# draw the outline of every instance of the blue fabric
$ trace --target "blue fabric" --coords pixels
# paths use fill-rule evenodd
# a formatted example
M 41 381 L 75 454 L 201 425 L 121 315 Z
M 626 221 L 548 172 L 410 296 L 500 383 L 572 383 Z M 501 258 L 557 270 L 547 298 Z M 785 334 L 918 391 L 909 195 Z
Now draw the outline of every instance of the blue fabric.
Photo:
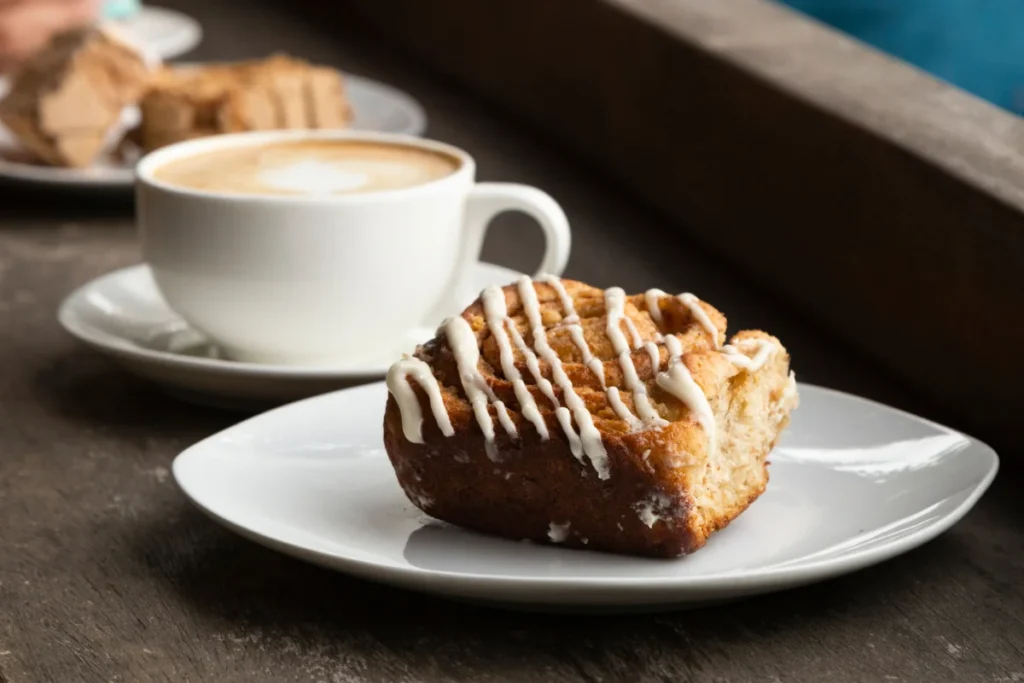
M 807 14 L 1004 108 L 1024 114 L 1024 0 L 781 0 L 784 4 Z

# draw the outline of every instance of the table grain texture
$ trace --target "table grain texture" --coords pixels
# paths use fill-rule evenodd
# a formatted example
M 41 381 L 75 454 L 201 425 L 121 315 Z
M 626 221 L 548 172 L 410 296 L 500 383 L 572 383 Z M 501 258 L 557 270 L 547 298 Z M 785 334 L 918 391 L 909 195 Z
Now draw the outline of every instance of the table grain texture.
M 114 194 L 81 194 L 5 184 L 0 195 L 0 683 L 201 681 L 234 682 L 646 681 L 787 682 L 933 681 L 1024 682 L 1024 516 L 1015 484 L 1003 475 L 975 510 L 951 531 L 923 547 L 879 566 L 822 584 L 721 606 L 658 615 L 589 617 L 522 614 L 465 605 L 362 582 L 282 556 L 235 536 L 195 511 L 175 488 L 168 471 L 172 458 L 186 446 L 238 420 L 240 416 L 183 405 L 74 343 L 57 325 L 54 311 L 66 293 L 99 274 L 139 260 L 128 198 Z M 600 286 L 694 291 L 726 311 L 732 327 L 761 325 L 779 335 L 791 350 L 799 378 L 874 398 L 942 420 L 944 415 L 846 347 L 788 310 L 743 277 L 688 243 L 675 223 L 642 208 L 599 175 L 539 142 L 532 132 L 503 121 L 501 114 L 352 30 L 337 32 L 289 15 L 286 4 L 174 0 L 204 23 L 207 40 L 192 58 L 216 59 L 256 56 L 280 49 L 393 83 L 420 98 L 430 115 L 429 135 L 459 144 L 477 156 L 482 179 L 526 182 L 546 188 L 565 206 L 576 239 L 567 274 Z M 527 220 L 503 215 L 486 245 L 484 258 L 523 269 L 533 266 L 542 240 Z

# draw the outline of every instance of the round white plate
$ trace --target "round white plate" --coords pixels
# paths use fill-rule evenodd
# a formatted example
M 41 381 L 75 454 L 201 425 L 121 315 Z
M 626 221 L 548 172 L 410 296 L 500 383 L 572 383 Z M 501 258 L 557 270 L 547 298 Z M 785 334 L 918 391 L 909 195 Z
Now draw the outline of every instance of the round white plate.
M 768 592 L 814 582 L 872 565 L 922 544 L 952 526 L 976 503 L 996 474 L 999 459 L 990 448 L 972 438 L 880 404 L 822 388 L 801 384 L 801 403 L 781 444 L 771 456 L 771 480 L 765 495 L 696 554 L 673 560 L 640 558 L 530 544 L 481 535 L 433 521 L 409 504 L 397 483 L 382 443 L 382 421 L 387 392 L 382 382 L 308 399 L 265 413 L 208 438 L 179 455 L 172 466 L 175 479 L 186 495 L 208 515 L 248 538 L 290 555 L 370 580 L 460 598 L 534 609 L 610 610 L 629 609 L 659 610 Z
M 353 130 L 361 130 L 422 135 L 426 128 L 426 116 L 421 105 L 409 95 L 383 83 L 355 75 L 345 74 L 346 90 L 354 111 Z M 84 169 L 59 168 L 18 160 L 18 144 L 7 129 L 0 123 L 0 178 L 73 187 L 132 188 L 134 181 L 134 164 L 122 163 L 110 158 L 102 158 L 94 166 Z M 138 107 L 130 107 L 125 110 L 123 126 L 129 127 L 139 120 Z M 0 98 L 6 93 L 7 83 L 0 77 Z
M 411 330 L 406 339 L 381 340 L 381 357 L 349 367 L 301 367 L 238 362 L 220 358 L 217 349 L 171 310 L 160 295 L 147 265 L 136 265 L 101 276 L 78 289 L 65 299 L 57 314 L 63 327 L 84 343 L 109 356 L 133 373 L 159 384 L 184 399 L 201 404 L 247 410 L 299 399 L 382 378 L 393 361 L 433 335 L 437 324 Z M 505 285 L 521 277 L 523 273 L 481 261 L 473 272 L 473 292 L 491 285 Z M 460 302 L 459 309 L 472 302 Z
M 180 12 L 150 5 L 144 5 L 139 11 L 129 17 L 110 21 L 135 42 L 151 53 L 165 60 L 179 56 L 191 50 L 201 42 L 203 34 L 201 26 L 198 21 Z

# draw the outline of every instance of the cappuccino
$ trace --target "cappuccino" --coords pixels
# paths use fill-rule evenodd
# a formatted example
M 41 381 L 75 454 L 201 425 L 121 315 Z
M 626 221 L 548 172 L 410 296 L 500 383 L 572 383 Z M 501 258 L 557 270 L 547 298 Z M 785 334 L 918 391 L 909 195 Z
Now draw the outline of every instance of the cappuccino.
M 475 183 L 475 160 L 457 147 L 405 135 L 347 131 L 290 131 L 284 130 L 207 137 L 164 147 L 145 156 L 136 167 L 137 215 L 142 253 L 162 298 L 187 324 L 215 344 L 221 357 L 243 362 L 316 366 L 372 373 L 381 359 L 407 351 L 413 337 L 425 339 L 447 315 L 456 314 L 480 294 L 478 253 L 493 216 L 513 208 L 534 216 L 547 239 L 539 272 L 561 274 L 572 246 L 566 217 L 552 198 L 536 188 L 508 183 Z
M 451 175 L 460 168 L 459 160 L 444 153 L 407 145 L 351 140 L 301 140 L 232 147 L 197 154 L 168 162 L 153 172 L 154 178 L 166 184 L 195 190 L 263 195 L 323 196 L 374 192 L 414 187 Z

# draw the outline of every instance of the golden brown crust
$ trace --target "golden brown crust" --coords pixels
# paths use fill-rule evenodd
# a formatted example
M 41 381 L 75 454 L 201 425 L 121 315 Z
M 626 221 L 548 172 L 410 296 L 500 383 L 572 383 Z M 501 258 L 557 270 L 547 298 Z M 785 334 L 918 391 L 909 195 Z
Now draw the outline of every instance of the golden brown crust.
M 497 398 L 507 406 L 516 430 L 514 437 L 496 426 L 494 444 L 487 444 L 462 387 L 458 365 L 444 332 L 417 350 L 416 357 L 428 363 L 436 378 L 455 434 L 445 438 L 434 419 L 425 391 L 414 385 L 423 415 L 423 444 L 406 439 L 398 402 L 390 395 L 384 421 L 384 442 L 398 479 L 410 499 L 426 513 L 453 524 L 511 538 L 562 543 L 566 546 L 667 557 L 691 552 L 702 546 L 712 532 L 725 526 L 763 492 L 767 479 L 766 458 L 797 399 L 790 385 L 788 357 L 776 338 L 754 330 L 734 336 L 744 355 L 753 356 L 761 339 L 778 348 L 759 371 L 745 371 L 721 352 L 714 337 L 725 337 L 726 318 L 706 302 L 697 303 L 717 332 L 713 335 L 686 304 L 674 297 L 660 297 L 655 317 L 647 309 L 643 294 L 627 298 L 624 311 L 643 342 L 654 342 L 660 358 L 656 368 L 646 347 L 631 352 L 636 373 L 667 426 L 637 429 L 615 413 L 597 375 L 583 363 L 583 355 L 573 338 L 557 291 L 550 284 L 535 282 L 548 344 L 554 350 L 601 434 L 610 476 L 604 480 L 587 456 L 576 457 L 549 401 L 538 387 L 522 352 L 515 350 L 516 367 L 536 402 L 550 436 L 546 441 L 520 412 L 515 390 L 502 371 L 499 346 L 489 330 L 480 299 L 461 314 L 475 332 L 481 353 L 478 369 Z M 572 299 L 591 353 L 602 362 L 605 386 L 618 388 L 623 402 L 636 414 L 634 402 L 608 333 L 604 291 L 564 279 L 561 283 Z M 669 352 L 660 336 L 674 334 L 685 350 L 682 360 L 715 413 L 717 445 L 710 454 L 708 435 L 695 418 L 693 409 L 660 386 L 656 378 L 668 368 Z M 516 285 L 503 288 L 508 314 L 528 345 L 534 345 Z M 541 360 L 541 376 L 552 379 L 551 367 Z M 556 398 L 564 405 L 564 393 L 555 385 Z

